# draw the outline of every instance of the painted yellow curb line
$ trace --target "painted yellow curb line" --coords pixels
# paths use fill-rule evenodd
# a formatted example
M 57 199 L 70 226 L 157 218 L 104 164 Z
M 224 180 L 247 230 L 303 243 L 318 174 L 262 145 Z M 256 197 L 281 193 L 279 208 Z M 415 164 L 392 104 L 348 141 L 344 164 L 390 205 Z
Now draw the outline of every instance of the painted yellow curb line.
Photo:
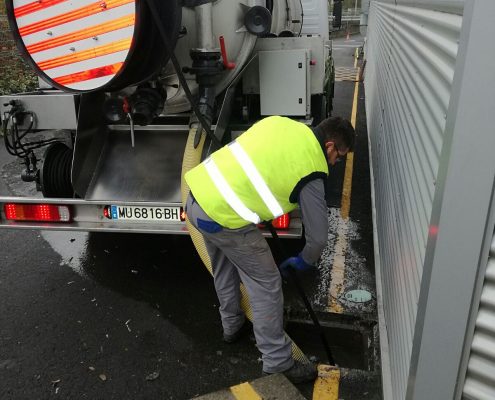
M 346 220 L 349 218 L 352 186 L 353 170 L 354 152 L 352 152 L 347 154 L 346 161 L 346 165 L 344 179 L 342 196 L 341 205 L 341 213 L 342 219 Z M 357 108 L 359 88 L 359 82 L 360 68 L 358 68 L 356 74 L 356 78 L 353 97 L 353 102 L 351 114 L 351 125 L 356 129 L 357 112 Z
M 338 400 L 339 398 L 340 370 L 336 367 L 324 365 L 318 365 L 318 377 L 315 382 L 313 391 L 313 395 L 312 400 Z
M 243 383 L 229 388 L 234 397 L 238 400 L 262 400 L 262 398 L 248 382 Z
M 348 221 L 350 210 L 352 187 L 354 153 L 352 152 L 347 154 L 341 204 L 341 219 L 337 231 L 337 238 L 334 251 L 334 260 L 331 272 L 331 282 L 329 292 L 327 311 L 339 314 L 343 313 L 343 307 L 337 302 L 342 293 L 345 276 L 345 265 L 347 246 Z M 351 114 L 351 125 L 356 128 L 360 68 L 357 69 L 354 91 L 353 102 Z

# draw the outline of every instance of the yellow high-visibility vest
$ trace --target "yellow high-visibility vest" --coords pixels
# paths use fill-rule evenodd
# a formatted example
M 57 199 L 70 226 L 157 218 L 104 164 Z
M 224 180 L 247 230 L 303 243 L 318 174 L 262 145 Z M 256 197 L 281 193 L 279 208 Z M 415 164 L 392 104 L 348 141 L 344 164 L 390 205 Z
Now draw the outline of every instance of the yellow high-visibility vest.
M 184 176 L 196 200 L 209 217 L 224 227 L 234 229 L 253 223 L 270 220 L 296 209 L 299 191 L 308 181 L 319 178 L 326 178 L 328 174 L 328 164 L 320 144 L 311 129 L 304 124 L 285 117 L 273 116 L 259 121 L 235 140 L 214 153 Z

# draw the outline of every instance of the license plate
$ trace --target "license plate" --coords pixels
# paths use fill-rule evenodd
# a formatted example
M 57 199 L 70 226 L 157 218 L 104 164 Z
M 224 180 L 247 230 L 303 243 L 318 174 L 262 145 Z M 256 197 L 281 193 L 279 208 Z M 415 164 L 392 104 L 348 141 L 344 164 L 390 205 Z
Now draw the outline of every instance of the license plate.
M 181 207 L 152 207 L 130 206 L 120 206 L 112 205 L 110 208 L 110 215 L 111 219 L 116 220 L 141 221 L 158 221 L 177 222 L 181 221 Z

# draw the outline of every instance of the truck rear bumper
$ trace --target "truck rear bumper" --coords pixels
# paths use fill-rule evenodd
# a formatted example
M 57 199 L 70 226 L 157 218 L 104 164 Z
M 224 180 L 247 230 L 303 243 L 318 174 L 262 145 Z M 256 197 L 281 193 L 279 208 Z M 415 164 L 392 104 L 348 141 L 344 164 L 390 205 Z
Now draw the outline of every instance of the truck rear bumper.
M 176 207 L 181 207 L 181 204 L 175 203 L 100 201 L 92 201 L 77 199 L 72 199 L 5 197 L 0 197 L 0 229 L 33 229 L 50 230 L 116 232 L 189 235 L 185 222 L 153 221 L 144 221 L 114 220 L 105 216 L 105 209 L 111 206 L 159 208 Z M 70 209 L 71 219 L 67 222 L 19 221 L 10 220 L 6 219 L 5 204 L 39 204 L 61 206 L 66 206 Z M 278 230 L 278 234 L 284 238 L 300 238 L 302 234 L 302 222 L 297 212 L 292 215 L 289 229 Z M 263 229 L 263 233 L 267 238 L 271 234 Z

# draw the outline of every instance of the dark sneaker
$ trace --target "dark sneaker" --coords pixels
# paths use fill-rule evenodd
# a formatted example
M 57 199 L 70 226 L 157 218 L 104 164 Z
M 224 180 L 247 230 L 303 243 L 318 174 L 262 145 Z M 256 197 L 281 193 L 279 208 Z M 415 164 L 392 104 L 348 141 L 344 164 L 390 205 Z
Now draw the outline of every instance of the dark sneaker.
M 280 372 L 285 375 L 288 380 L 294 384 L 297 384 L 314 381 L 318 375 L 317 368 L 314 364 L 310 363 L 308 364 L 304 364 L 299 361 L 295 360 L 293 366 L 287 370 Z M 269 375 L 271 374 L 263 372 L 264 375 Z
M 240 329 L 232 334 L 226 334 L 224 331 L 223 336 L 223 341 L 226 343 L 231 344 L 237 342 L 240 338 L 244 336 L 249 332 L 251 331 L 251 323 L 246 319 Z

